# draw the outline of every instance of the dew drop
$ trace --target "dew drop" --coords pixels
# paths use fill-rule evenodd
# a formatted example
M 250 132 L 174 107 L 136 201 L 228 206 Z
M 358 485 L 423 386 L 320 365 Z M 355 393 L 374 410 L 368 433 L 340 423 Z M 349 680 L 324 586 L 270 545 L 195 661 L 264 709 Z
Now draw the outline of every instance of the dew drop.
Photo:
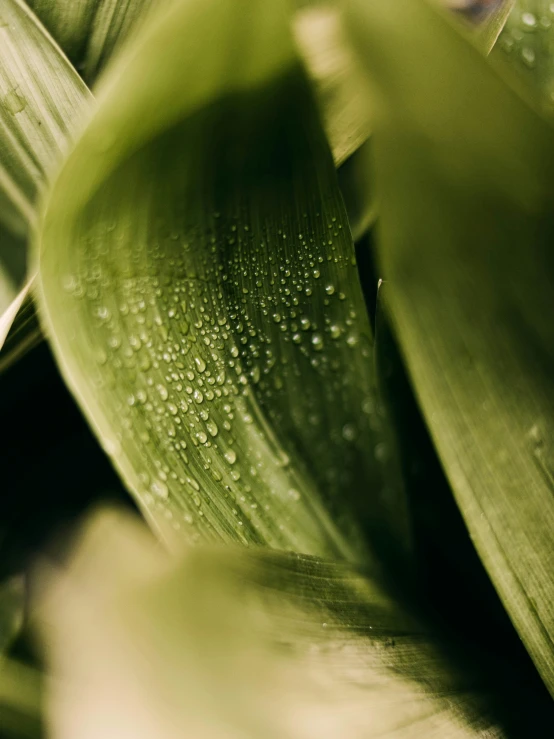
M 168 487 L 165 482 L 159 480 L 155 480 L 151 485 L 150 489 L 152 493 L 159 497 L 163 499 L 167 499 L 169 495 Z
M 314 333 L 311 340 L 314 350 L 318 351 L 322 351 L 324 344 L 322 336 L 318 333 Z
M 105 350 L 101 348 L 99 348 L 95 350 L 94 355 L 95 359 L 98 364 L 102 366 L 106 364 L 108 358 L 107 354 Z
M 168 391 L 166 387 L 162 384 L 157 384 L 156 387 L 161 399 L 164 401 L 168 399 Z
M 356 437 L 356 429 L 354 425 L 350 423 L 348 423 L 343 426 L 342 431 L 342 435 L 345 441 L 349 442 L 353 441 Z
M 528 29 L 532 29 L 536 28 L 537 24 L 537 18 L 533 13 L 529 12 L 524 12 L 521 17 L 522 24 Z
M 233 449 L 229 449 L 224 453 L 225 458 L 229 464 L 233 465 L 236 461 L 236 454 L 234 450 Z

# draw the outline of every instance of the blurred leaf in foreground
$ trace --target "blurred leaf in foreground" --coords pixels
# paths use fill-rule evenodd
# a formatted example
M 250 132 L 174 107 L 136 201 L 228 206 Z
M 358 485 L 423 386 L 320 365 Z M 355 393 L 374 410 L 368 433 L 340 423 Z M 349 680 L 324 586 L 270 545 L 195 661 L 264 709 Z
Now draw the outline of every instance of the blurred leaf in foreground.
M 552 248 L 554 209 L 551 184 L 554 177 L 554 131 L 533 112 L 431 5 L 420 0 L 399 0 L 392 4 L 352 1 L 350 21 L 373 88 L 376 117 L 372 162 L 380 201 L 379 250 L 384 276 L 388 279 L 391 316 L 418 396 L 437 449 L 477 550 L 528 650 L 549 689 L 554 692 L 554 493 L 554 332 L 551 318 L 554 290 Z
M 23 663 L 4 656 L 0 656 L 0 730 L 2 739 L 37 739 L 43 736 L 41 715 L 42 705 L 42 687 L 40 674 L 32 668 Z
M 53 739 L 105 739 L 132 735 L 136 739 L 166 739 L 180 737 L 296 739 L 374 738 L 391 735 L 403 739 L 457 739 L 473 737 L 512 737 L 520 701 L 530 717 L 522 724 L 536 737 L 540 708 L 520 685 L 499 704 L 504 678 L 496 677 L 493 691 L 482 655 L 479 670 L 462 661 L 450 641 L 402 612 L 378 583 L 350 567 L 301 556 L 233 548 L 187 550 L 178 561 L 167 558 L 142 526 L 119 515 L 104 512 L 90 521 L 66 571 L 51 579 L 38 614 L 52 676 L 47 695 L 48 721 Z M 505 720 L 497 717 L 500 704 Z
M 21 577 L 14 577 L 0 583 L 0 653 L 3 652 L 21 626 L 23 608 L 24 592 L 24 585 Z

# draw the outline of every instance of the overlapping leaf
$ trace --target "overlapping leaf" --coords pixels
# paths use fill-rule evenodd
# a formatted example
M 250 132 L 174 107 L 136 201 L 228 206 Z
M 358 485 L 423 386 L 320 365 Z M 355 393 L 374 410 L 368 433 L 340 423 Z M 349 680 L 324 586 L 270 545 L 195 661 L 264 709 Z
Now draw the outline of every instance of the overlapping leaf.
M 24 232 L 28 223 L 34 220 L 34 199 L 46 176 L 65 150 L 72 125 L 87 103 L 89 94 L 84 84 L 65 57 L 22 0 L 4 0 L 0 12 L 0 219 L 9 226 Z
M 109 59 L 131 32 L 135 30 L 146 17 L 152 4 L 152 0 L 75 0 L 70 3 L 60 0 L 29 0 L 29 4 L 53 35 L 83 75 L 88 83 L 92 83 Z
M 340 10 L 334 5 L 322 3 L 310 5 L 295 13 L 294 24 L 295 35 L 308 69 L 318 90 L 318 97 L 324 123 L 332 151 L 337 165 L 341 164 L 359 148 L 367 139 L 370 133 L 370 125 L 367 110 L 367 100 L 353 54 L 343 31 Z
M 114 734 L 145 739 L 187 736 L 296 739 L 349 737 L 355 739 L 389 736 L 409 738 L 513 737 L 539 734 L 541 705 L 517 685 L 522 710 L 498 684 L 491 691 L 487 656 L 481 652 L 478 671 L 456 657 L 457 649 L 435 630 L 421 627 L 416 618 L 403 613 L 376 581 L 351 568 L 312 558 L 257 551 L 248 553 L 234 548 L 187 551 L 181 561 L 167 561 L 135 523 L 104 515 L 91 524 L 68 569 L 50 589 L 39 614 L 53 679 L 47 699 L 51 737 L 98 739 Z M 522 713 L 520 726 L 512 718 Z
M 24 302 L 29 292 L 29 285 L 26 285 L 12 300 L 11 302 L 5 310 L 0 316 L 0 350 L 4 343 L 17 314 Z
M 179 538 L 220 538 L 351 557 L 363 556 L 363 526 L 371 528 L 377 546 L 405 551 L 409 539 L 402 495 L 382 482 L 388 451 L 381 440 L 373 407 L 371 335 L 356 271 L 353 248 L 331 157 L 290 38 L 286 9 L 280 5 L 190 2 L 167 8 L 116 64 L 99 94 L 99 110 L 66 163 L 50 195 L 41 228 L 40 267 L 43 312 L 64 375 L 122 475 L 156 525 Z M 197 32 L 183 45 L 182 34 L 193 25 Z
M 554 57 L 553 53 L 554 39 L 553 23 L 554 19 L 554 5 L 543 0 L 515 0 L 512 10 L 496 45 L 493 57 L 496 62 L 508 68 L 534 97 L 540 107 L 550 116 L 554 113 L 554 100 L 552 93 L 554 78 Z
M 399 0 L 392 4 L 351 2 L 351 28 L 367 66 L 379 111 L 373 161 L 380 200 L 379 246 L 383 271 L 389 281 L 391 313 L 416 391 L 457 500 L 480 555 L 510 615 L 547 685 L 554 690 L 554 595 L 553 396 L 554 335 L 550 318 L 554 291 L 554 274 L 552 269 L 554 132 L 495 74 L 471 45 L 457 35 L 446 19 L 420 0 Z
M 96 13 L 101 0 L 73 0 L 69 3 L 55 0 L 28 0 L 27 4 L 34 12 L 63 49 L 74 64 L 81 65 L 84 57 Z

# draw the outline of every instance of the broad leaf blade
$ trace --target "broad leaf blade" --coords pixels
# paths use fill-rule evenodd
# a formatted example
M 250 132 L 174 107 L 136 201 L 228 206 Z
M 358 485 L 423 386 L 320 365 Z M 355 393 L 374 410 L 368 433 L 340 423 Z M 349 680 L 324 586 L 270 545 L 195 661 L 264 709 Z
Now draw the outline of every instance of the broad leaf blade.
M 378 293 L 375 326 L 376 373 L 380 400 L 394 432 L 399 459 L 398 469 L 402 472 L 409 501 L 413 531 L 414 551 L 418 566 L 417 593 L 452 628 L 465 635 L 486 649 L 499 654 L 510 654 L 511 665 L 522 675 L 533 676 L 535 668 L 495 589 L 493 584 L 480 559 L 455 500 L 411 386 L 388 315 L 388 283 L 381 282 Z M 476 611 L 480 614 L 478 619 L 473 618 Z
M 387 460 L 372 403 L 371 333 L 354 262 L 354 252 L 332 160 L 289 35 L 287 11 L 279 3 L 248 5 L 196 1 L 166 9 L 105 77 L 97 114 L 66 163 L 48 201 L 41 231 L 40 274 L 44 317 L 66 379 L 131 490 L 157 526 L 178 539 L 219 538 L 350 557 L 364 556 L 363 527 L 368 527 L 378 548 L 405 552 L 410 538 L 402 492 L 383 486 Z M 197 31 L 184 46 L 181 35 L 193 24 Z
M 515 680 L 510 687 L 521 690 L 514 705 L 511 701 L 516 694 L 499 687 L 505 683 L 499 672 L 491 673 L 498 684 L 491 690 L 488 657 L 481 651 L 479 664 L 461 663 L 448 639 L 401 610 L 374 578 L 365 576 L 353 568 L 306 557 L 256 551 L 247 553 L 233 548 L 187 551 L 179 561 L 167 561 L 135 523 L 104 515 L 90 524 L 73 557 L 70 567 L 50 589 L 39 613 L 52 677 L 47 702 L 53 739 L 72 739 L 86 728 L 86 739 L 103 739 L 117 725 L 117 734 L 145 739 L 187 736 L 313 739 L 396 737 L 400 739 L 446 739 L 493 736 L 499 739 L 540 735 L 546 707 Z M 511 719 L 520 712 L 521 726 Z M 508 665 L 505 675 L 514 680 Z
M 554 690 L 554 546 L 554 504 L 552 476 L 554 335 L 549 317 L 554 291 L 551 249 L 553 218 L 554 133 L 550 127 L 535 115 L 441 16 L 420 0 L 400 0 L 393 4 L 352 2 L 351 26 L 373 82 L 380 113 L 373 160 L 380 197 L 380 252 L 383 270 L 389 282 L 391 314 L 425 417 L 476 547 L 510 615 L 547 686 Z

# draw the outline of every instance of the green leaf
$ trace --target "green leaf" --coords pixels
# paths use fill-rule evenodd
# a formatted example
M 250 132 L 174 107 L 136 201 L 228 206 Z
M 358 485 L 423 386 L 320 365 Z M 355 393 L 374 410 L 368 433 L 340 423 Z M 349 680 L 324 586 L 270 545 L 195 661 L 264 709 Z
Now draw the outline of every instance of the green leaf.
M 84 66 L 84 75 L 86 79 L 92 82 L 124 41 L 139 28 L 140 24 L 147 21 L 148 13 L 153 3 L 152 0 L 97 0 L 97 8 L 89 37 Z M 169 0 L 158 0 L 157 4 L 164 2 Z
M 397 450 L 398 468 L 402 473 L 409 501 L 413 533 L 413 548 L 418 568 L 417 595 L 441 616 L 443 621 L 485 648 L 501 654 L 510 654 L 511 663 L 522 674 L 532 675 L 536 671 L 476 551 L 456 502 L 419 408 L 386 313 L 389 284 L 381 281 L 378 292 L 375 325 L 375 356 L 380 405 L 394 435 L 390 448 Z M 473 617 L 477 610 L 480 618 Z
M 69 2 L 63 2 L 59 0 L 27 0 L 27 4 L 34 12 L 60 45 L 71 60 L 79 66 L 82 62 L 93 25 L 94 17 L 102 0 L 73 0 Z
M 490 52 L 493 48 L 509 17 L 514 5 L 514 0 L 501 0 L 493 5 L 493 9 L 487 14 L 478 31 L 477 37 L 480 45 L 485 51 Z
M 0 583 L 0 730 L 3 738 L 37 736 L 36 732 L 30 733 L 36 726 L 36 717 L 39 712 L 36 675 L 34 671 L 6 656 L 7 651 L 22 625 L 25 594 L 23 577 L 17 576 Z
M 68 61 L 22 0 L 3 0 L 0 15 L 0 220 L 18 233 L 24 233 L 29 223 L 34 221 L 34 200 L 45 179 L 66 150 L 69 136 L 77 118 L 85 109 L 90 96 L 86 87 Z
M 45 734 L 41 729 L 42 690 L 41 685 L 41 677 L 36 670 L 21 662 L 4 656 L 0 656 L 0 724 L 3 739 L 37 739 Z
M 375 580 L 351 567 L 311 558 L 256 550 L 247 553 L 234 547 L 187 550 L 177 562 L 166 559 L 135 521 L 105 513 L 90 522 L 73 555 L 68 570 L 52 580 L 38 612 L 51 679 L 47 706 L 52 739 L 72 739 L 86 727 L 88 739 L 102 739 L 117 727 L 117 736 L 164 739 L 179 736 L 311 739 L 393 737 L 400 739 L 540 736 L 545 706 L 515 680 L 509 664 L 502 668 L 512 682 L 508 691 L 500 671 L 491 673 L 487 652 L 479 652 L 479 662 L 460 658 L 459 648 L 432 626 L 422 627 L 417 618 L 403 611 Z M 491 675 L 497 684 L 491 690 Z
M 78 117 L 85 109 L 90 96 L 83 82 L 61 51 L 22 0 L 4 0 L 0 11 L 0 260 L 8 264 L 16 290 L 21 286 L 21 273 L 25 268 L 25 235 L 35 219 L 35 200 L 45 181 L 64 153 Z M 4 306 L 0 306 L 0 347 L 3 343 L 17 313 L 9 308 L 4 314 Z M 10 237 L 9 231 L 13 232 L 15 238 Z M 22 252 L 18 259 L 16 251 Z M 13 305 L 18 304 L 15 297 Z
M 377 209 L 373 194 L 371 173 L 367 165 L 367 159 L 370 152 L 371 140 L 367 140 L 341 165 L 337 171 L 338 182 L 347 212 L 349 226 L 354 242 L 358 242 L 369 230 L 374 223 L 377 216 Z
M 64 0 L 29 0 L 29 4 L 56 39 L 82 74 L 87 82 L 92 83 L 122 42 L 144 22 L 152 5 L 152 0 L 73 0 L 70 4 Z M 158 4 L 167 0 L 158 0 Z
M 358 72 L 341 28 L 339 7 L 324 2 L 312 3 L 308 8 L 296 1 L 292 15 L 292 22 L 298 46 L 315 86 L 326 130 L 337 166 L 347 159 L 369 136 L 369 120 Z M 145 22 L 152 7 L 152 0 L 82 0 L 69 4 L 63 0 L 33 0 L 30 4 L 83 74 L 88 83 L 92 83 L 121 44 Z
M 375 211 L 365 160 L 371 129 L 363 80 L 358 69 L 350 46 L 342 27 L 342 14 L 339 5 L 313 1 L 306 6 L 297 1 L 298 10 L 293 17 L 293 31 L 300 55 L 304 62 L 315 92 L 319 110 L 338 171 L 339 185 L 345 202 L 350 228 L 355 242 L 360 238 L 373 222 Z
M 21 577 L 14 577 L 6 581 L 0 582 L 0 653 L 4 652 L 21 626 L 23 613 L 24 593 L 24 585 Z
M 39 344 L 44 338 L 36 312 L 30 283 L 28 283 L 15 298 L 5 313 L 0 316 L 0 375 L 25 355 L 29 351 Z
M 438 12 L 419 0 L 397 0 L 395 4 L 351 2 L 350 23 L 374 89 L 373 101 L 379 110 L 372 150 L 380 205 L 379 246 L 382 268 L 390 289 L 390 312 L 411 377 L 437 449 L 478 552 L 528 650 L 548 687 L 554 691 L 554 547 L 553 445 L 554 441 L 553 373 L 554 335 L 550 318 L 554 287 L 552 255 L 553 219 L 554 131 L 530 109 Z
M 343 30 L 340 8 L 333 4 L 318 3 L 301 9 L 294 16 L 294 30 L 299 49 L 316 88 L 318 101 L 325 128 L 337 167 L 350 156 L 368 139 L 370 132 L 370 121 L 367 110 L 367 102 L 361 77 Z
M 387 450 L 380 445 L 379 420 L 372 411 L 371 334 L 354 260 L 354 251 L 332 160 L 289 34 L 287 10 L 280 4 L 197 1 L 165 9 L 111 68 L 98 95 L 98 111 L 68 159 L 47 201 L 40 236 L 41 309 L 63 374 L 114 463 L 152 521 L 168 538 L 221 539 L 351 557 L 364 556 L 363 528 L 369 529 L 377 547 L 405 552 L 410 538 L 402 492 L 384 486 Z M 183 35 L 193 24 L 197 31 L 183 44 Z
M 16 290 L 13 281 L 2 263 L 0 261 L 0 320 L 6 310 L 8 309 L 16 295 Z
M 468 25 L 473 33 L 478 45 L 488 53 L 493 47 L 507 20 L 514 5 L 514 0 L 471 0 L 467 2 L 456 0 L 443 0 L 444 5 L 456 11 L 468 21 Z
M 515 76 L 527 92 L 531 94 L 546 113 L 551 116 L 554 112 L 553 86 L 554 82 L 554 33 L 553 29 L 554 11 L 552 4 L 537 0 L 515 0 L 512 11 L 494 49 L 493 58 L 508 73 Z
M 28 295 L 30 285 L 28 283 L 12 300 L 8 307 L 4 310 L 0 316 L 0 348 L 1 350 L 12 325 L 20 309 Z

